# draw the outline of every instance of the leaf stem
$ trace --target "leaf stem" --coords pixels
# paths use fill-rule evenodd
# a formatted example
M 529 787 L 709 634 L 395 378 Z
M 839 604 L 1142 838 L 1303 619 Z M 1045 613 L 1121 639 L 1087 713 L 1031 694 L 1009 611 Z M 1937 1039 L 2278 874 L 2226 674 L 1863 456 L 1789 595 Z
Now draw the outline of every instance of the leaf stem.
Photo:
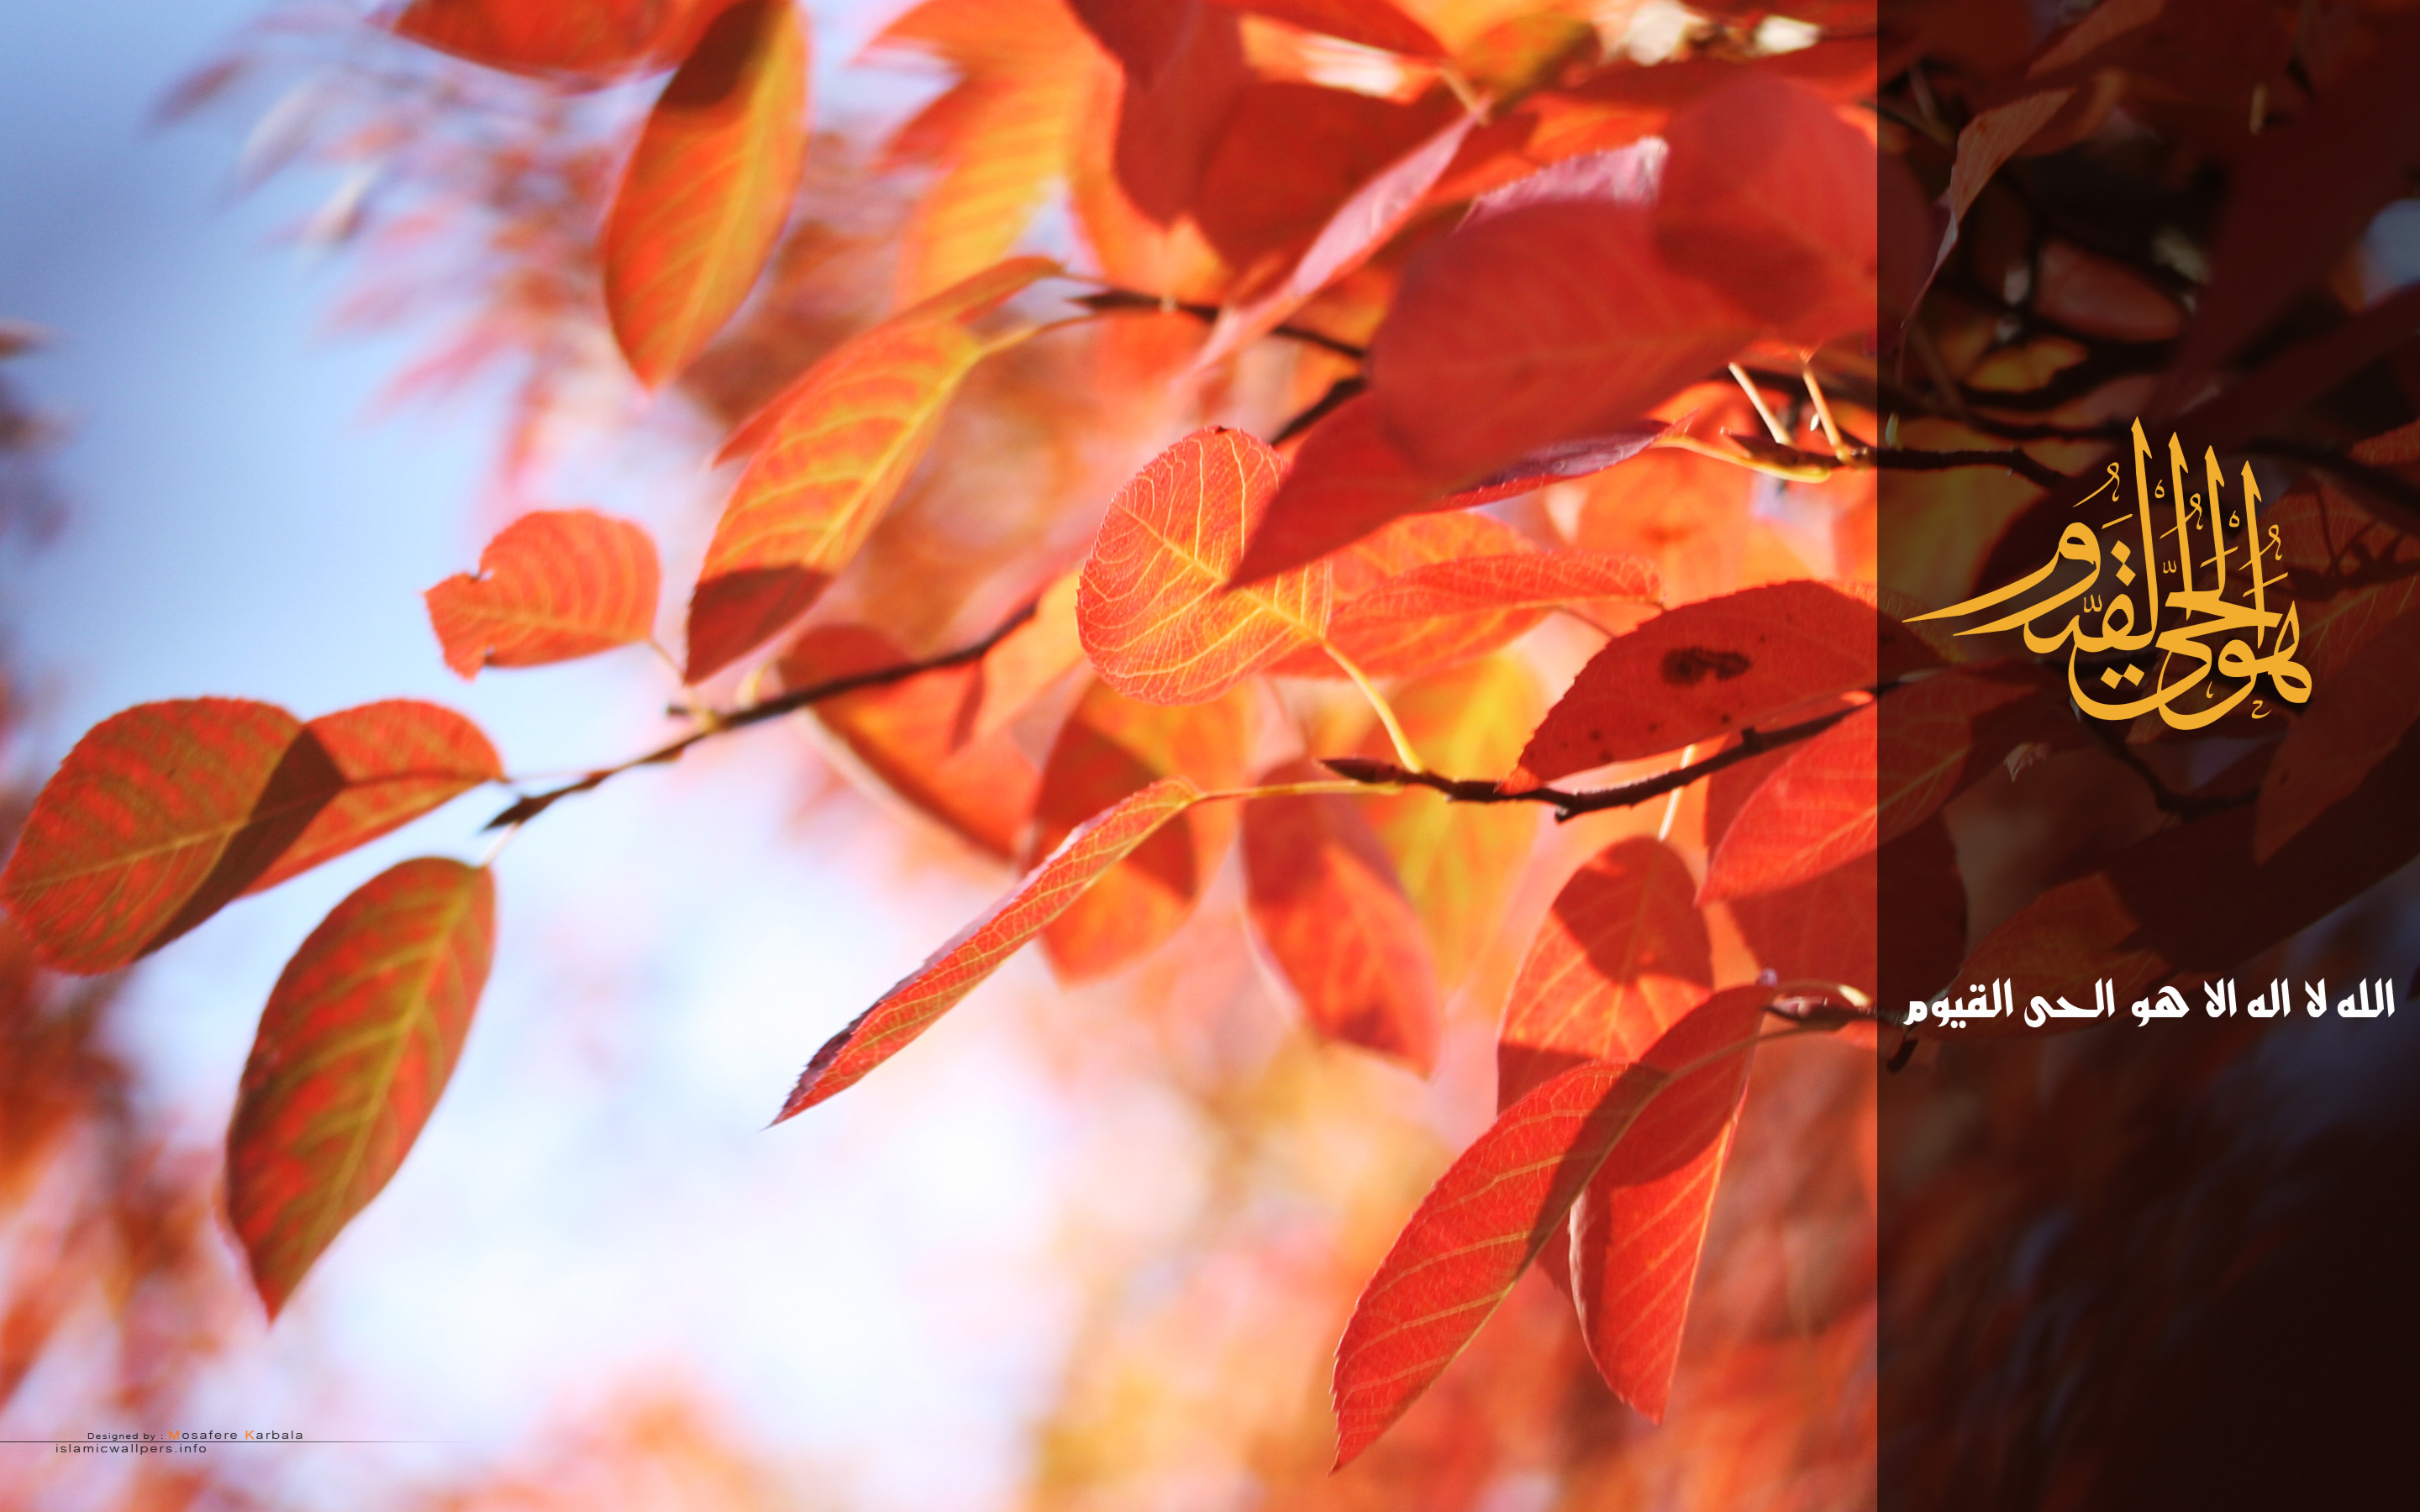
M 1202 794 L 1196 801 L 1242 800 L 1301 795 L 1377 795 L 1400 790 L 1401 785 L 1383 782 L 1365 782 L 1352 779 L 1314 780 L 1214 791 Z
M 1366 674 L 1333 644 L 1323 640 L 1322 645 L 1330 658 L 1358 687 L 1373 707 L 1388 736 L 1404 769 L 1416 778 L 1426 775 L 1426 769 L 1388 701 Z
M 1735 362 L 1729 364 L 1729 371 L 1746 395 L 1776 445 L 1791 446 L 1790 437 L 1766 404 L 1759 390 L 1739 363 Z

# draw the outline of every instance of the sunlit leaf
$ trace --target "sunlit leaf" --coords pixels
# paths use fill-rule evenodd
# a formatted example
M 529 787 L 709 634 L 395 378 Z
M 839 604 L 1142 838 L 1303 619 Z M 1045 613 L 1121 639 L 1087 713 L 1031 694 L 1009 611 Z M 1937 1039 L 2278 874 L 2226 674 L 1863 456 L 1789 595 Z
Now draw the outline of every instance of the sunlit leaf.
M 502 777 L 493 750 L 468 720 L 436 706 L 403 700 L 367 705 L 303 724 L 273 705 L 237 700 L 205 699 L 142 704 L 115 715 L 87 733 L 39 795 L 0 882 L 0 895 L 45 964 L 78 974 L 114 970 L 178 937 L 233 900 L 379 836 L 476 784 Z
M 229 1218 L 246 1251 L 256 1287 L 272 1318 L 341 1228 L 382 1189 L 406 1157 L 450 1077 L 489 971 L 494 931 L 494 890 L 490 872 L 444 859 L 419 858 L 391 868 L 350 895 L 309 935 L 281 975 L 261 1018 L 228 1134 L 226 1189 Z
M 1205 701 L 1326 631 L 1331 609 L 1330 575 L 1325 563 L 1314 563 L 1238 590 L 1227 588 L 1249 534 L 1277 489 L 1282 463 L 1264 443 L 1241 432 L 1213 427 L 1182 439 L 1145 467 L 1112 500 L 1082 575 L 1078 614 L 1087 654 L 1104 680 L 1119 691 L 1148 703 L 1180 703 Z
M 1029 857 L 1048 855 L 1084 820 L 1160 779 L 1182 775 L 1205 792 L 1237 788 L 1246 780 L 1256 694 L 1244 685 L 1206 702 L 1171 706 L 1139 703 L 1096 682 L 1068 716 L 1045 764 Z M 1232 804 L 1197 805 L 1110 868 L 1043 931 L 1043 944 L 1059 977 L 1071 981 L 1103 977 L 1140 958 L 1165 942 L 1189 914 L 1229 849 L 1237 820 Z
M 1765 782 L 1751 795 L 1710 856 L 1701 898 L 1708 902 L 1776 890 L 1823 873 L 1876 847 L 1879 833 L 1876 802 L 1880 705 L 1868 702 L 1836 725 L 1792 748 Z
M 1244 88 L 1205 170 L 1191 215 L 1210 242 L 1232 266 L 1250 270 L 1278 254 L 1302 254 L 1345 202 L 1434 131 L 1439 122 L 1462 111 L 1442 92 L 1406 102 L 1305 82 L 1256 80 Z M 1217 329 L 1196 363 L 1204 366 L 1232 349 Z M 1302 275 L 1330 282 L 1350 269 L 1296 262 Z M 1288 277 L 1272 291 L 1281 295 L 1295 281 Z M 1234 307 L 1232 316 L 1258 306 Z
M 1036 598 L 1033 615 L 1001 640 L 979 661 L 981 679 L 977 707 L 961 741 L 980 740 L 1002 730 L 1018 717 L 1038 696 L 1085 662 L 1075 610 L 1080 573 L 1072 569 L 1052 580 Z
M 728 501 L 710 546 L 689 611 L 687 679 L 693 683 L 711 675 L 783 629 L 810 608 L 860 547 L 932 442 L 945 406 L 986 348 L 955 316 L 928 317 L 908 312 L 861 335 L 826 357 L 796 385 Z
M 1445 47 L 1430 30 L 1388 0 L 1216 0 L 1235 9 L 1266 16 L 1315 32 L 1387 51 L 1428 58 L 1444 57 Z
M 1112 44 L 1125 65 L 1113 154 L 1116 179 L 1133 207 L 1150 221 L 1165 227 L 1191 208 L 1208 163 L 1250 77 L 1235 13 L 1195 0 L 1084 0 L 1075 8 L 1089 22 L 1100 11 L 1157 11 L 1167 16 L 1165 46 L 1147 68 L 1139 68 L 1135 56 Z M 1161 46 L 1155 22 L 1154 49 Z
M 1753 726 L 1767 717 L 1876 680 L 1879 621 L 1872 607 L 1819 581 L 1776 583 L 1679 607 L 1610 641 L 1590 660 L 1535 733 L 1524 753 L 1514 780 L 1542 782 L 1614 761 L 1639 759 Z
M 641 527 L 590 510 L 534 512 L 511 523 L 483 548 L 477 574 L 457 574 L 425 592 L 428 613 L 450 669 L 469 680 L 483 667 L 527 667 L 571 659 L 647 639 L 652 632 L 659 585 L 659 563 L 652 540 Z
M 1496 933 L 1502 911 L 1535 839 L 1539 816 L 1526 805 L 1457 805 L 1424 788 L 1364 800 L 1364 810 L 1424 923 L 1444 984 L 1461 982 Z M 1405 682 L 1389 691 L 1389 700 L 1414 748 L 1435 769 L 1487 780 L 1509 770 L 1543 706 L 1534 680 L 1518 662 L 1494 657 Z M 1383 732 L 1373 730 L 1361 753 L 1390 761 L 1394 756 Z
M 916 1037 L 999 967 L 1011 953 L 1057 918 L 1084 888 L 1201 797 L 1198 788 L 1180 777 L 1156 781 L 1089 821 L 1001 901 L 825 1044 L 812 1059 L 774 1121 L 785 1119 L 853 1085 Z
M 878 780 L 908 802 L 997 857 L 1011 858 L 1033 806 L 1039 779 L 1032 762 L 1005 731 L 973 733 L 985 687 L 983 664 L 932 670 L 900 682 L 858 689 L 815 702 L 813 713 Z M 912 659 L 879 631 L 861 625 L 829 625 L 810 628 L 782 657 L 778 668 L 783 687 L 795 689 Z
M 1630 203 L 1558 203 L 1517 208 L 1435 242 L 1415 258 L 1370 351 L 1371 388 L 1387 435 L 1431 483 L 1463 488 L 1549 444 L 1615 432 L 1737 354 L 1756 332 L 1753 319 L 1706 285 L 1670 269 L 1653 247 L 1652 210 Z
M 1632 1296 L 1599 1295 L 1595 1333 L 1636 1327 L 1652 1344 L 1677 1331 L 1703 1228 L 1698 1189 L 1711 1193 L 1712 1176 L 1691 1168 L 1725 1140 L 1745 1075 L 1754 1017 L 1766 993 L 1737 988 L 1690 1012 L 1650 1044 L 1639 1063 L 1588 1060 L 1563 1071 L 1513 1102 L 1450 1167 L 1423 1200 L 1359 1300 L 1339 1348 L 1334 1385 L 1340 1467 L 1359 1456 L 1444 1371 L 1542 1250 L 1559 1239 L 1574 1205 L 1594 1179 L 1627 1193 L 1649 1193 L 1660 1182 L 1690 1198 L 1644 1237 L 1662 1258 L 1641 1273 L 1648 1289 Z M 1647 1115 L 1668 1098 L 1672 1110 L 1651 1121 Z M 1602 1353 L 1626 1368 L 1632 1358 L 1608 1349 Z
M 1246 806 L 1243 835 L 1248 910 L 1259 937 L 1294 990 L 1306 1017 L 1319 1034 L 1397 1058 L 1425 1076 L 1433 1069 L 1442 1028 L 1442 1008 L 1434 961 L 1417 914 L 1356 798 L 1330 794 L 1255 799 Z M 1328 774 L 1313 763 L 1299 760 L 1265 774 L 1263 784 L 1319 779 Z
M 1405 516 L 1327 555 L 1334 600 L 1347 610 L 1359 599 L 1376 593 L 1400 576 L 1432 564 L 1472 558 L 1534 553 L 1543 549 L 1523 533 L 1501 520 L 1472 511 L 1450 511 Z M 1298 649 L 1271 667 L 1274 674 L 1341 679 L 1347 676 L 1323 645 Z M 1363 652 L 1385 650 L 1388 632 L 1381 625 L 1380 638 L 1371 646 L 1337 640 L 1332 619 L 1329 637 L 1359 666 Z
M 1746 71 L 1730 85 L 1699 97 L 1675 113 L 1664 132 L 1670 147 L 1654 214 L 1656 243 L 1673 266 L 1715 285 L 1734 301 L 1803 347 L 1874 328 L 1877 318 L 1878 157 L 1871 143 L 1813 92 L 1777 79 Z
M 1640 558 L 1610 553 L 1558 550 L 1453 559 L 1415 567 L 1346 602 L 1330 624 L 1329 640 L 1367 672 L 1379 676 L 1424 671 L 1496 650 L 1529 629 L 1549 608 L 1598 600 L 1653 603 L 1661 588 L 1655 570 Z
M 1439 488 L 1423 478 L 1388 434 L 1376 402 L 1363 394 L 1343 404 L 1307 433 L 1234 574 L 1236 583 L 1250 584 L 1328 555 L 1403 517 L 1467 508 L 1613 467 L 1647 448 L 1664 427 L 1652 422 L 1571 444 L 1541 449 L 1462 490 Z
M 683 370 L 743 301 L 781 234 L 805 154 L 808 43 L 791 0 L 734 0 L 717 13 L 654 107 L 618 188 L 600 241 L 606 304 L 616 339 L 638 379 L 653 388 Z

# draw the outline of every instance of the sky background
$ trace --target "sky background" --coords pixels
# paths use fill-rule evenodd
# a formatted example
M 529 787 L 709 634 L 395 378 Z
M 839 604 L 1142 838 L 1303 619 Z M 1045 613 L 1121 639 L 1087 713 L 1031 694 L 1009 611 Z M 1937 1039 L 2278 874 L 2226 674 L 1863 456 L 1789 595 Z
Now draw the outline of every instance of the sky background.
M 282 1450 L 269 1483 L 327 1506 L 445 1476 L 642 1381 L 689 1378 L 776 1460 L 865 1506 L 985 1506 L 1025 1473 L 1021 1424 L 1050 1388 L 1072 1304 L 1052 1281 L 1058 1200 L 1080 1134 L 1017 1032 L 1015 1011 L 1047 981 L 1035 961 L 1016 962 L 988 995 L 999 1011 L 955 1015 L 886 1077 L 886 1098 L 846 1100 L 768 1134 L 763 1127 L 813 1048 L 990 899 L 1002 879 L 971 865 L 901 867 L 870 809 L 823 809 L 811 844 L 795 820 L 804 787 L 795 732 L 775 728 L 623 782 L 523 834 L 499 862 L 501 945 L 493 977 L 451 1087 L 400 1175 L 323 1258 L 272 1333 L 253 1319 L 185 1427 L 297 1427 L 315 1436 L 457 1441 L 411 1448 Z M 0 542 L 6 630 L 29 716 L 13 756 L 19 778 L 39 778 L 85 727 L 135 702 L 218 693 L 278 702 L 304 717 L 380 697 L 427 697 L 478 718 L 517 773 L 583 764 L 651 744 L 669 677 L 644 651 L 462 685 L 440 662 L 419 591 L 473 563 L 488 524 L 474 514 L 499 435 L 492 393 L 382 414 L 380 393 L 426 336 L 333 337 L 324 321 L 348 275 L 280 238 L 334 186 L 325 173 L 231 193 L 240 133 L 225 120 L 156 131 L 146 123 L 161 95 L 257 9 L 251 0 L 17 0 L 0 8 L 0 315 L 42 326 L 52 341 L 8 375 L 70 432 L 51 461 L 68 513 L 54 540 Z M 224 1125 L 260 1005 L 292 948 L 343 894 L 408 855 L 480 856 L 490 792 L 218 917 L 134 974 L 124 1032 L 160 1120 L 207 1146 Z M 695 461 L 680 457 L 600 502 L 664 533 L 669 587 L 698 552 Z M 0 1423 L 10 1437 L 142 1426 L 45 1419 L 87 1382 L 38 1378 Z M 1147 1229 L 1173 1200 L 1144 1179 L 1157 1119 L 1135 1109 L 1135 1190 L 1091 1196 Z M 819 67 L 854 53 L 864 28 L 826 26 Z

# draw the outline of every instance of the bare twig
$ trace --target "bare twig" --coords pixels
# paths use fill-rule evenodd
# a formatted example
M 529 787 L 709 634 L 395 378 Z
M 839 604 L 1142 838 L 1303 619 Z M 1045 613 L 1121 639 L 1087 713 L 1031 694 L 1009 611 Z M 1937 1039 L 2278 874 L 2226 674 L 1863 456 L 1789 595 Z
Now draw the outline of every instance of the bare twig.
M 1429 772 L 1412 772 L 1393 764 L 1365 758 L 1331 758 L 1321 764 L 1351 780 L 1375 785 L 1428 787 L 1445 795 L 1450 802 L 1482 803 L 1535 802 L 1554 807 L 1559 823 L 1583 813 L 1632 807 L 1686 786 L 1702 778 L 1776 748 L 1812 737 L 1840 722 L 1863 705 L 1853 705 L 1773 731 L 1745 730 L 1739 743 L 1706 760 L 1680 766 L 1657 776 L 1611 788 L 1577 793 L 1547 787 L 1507 793 L 1494 780 L 1451 779 Z
M 1997 466 L 2017 473 L 2046 489 L 2064 486 L 2076 481 L 2016 447 L 1999 451 L 1941 451 L 1877 449 L 1867 455 L 1871 465 L 1880 469 L 1909 471 L 1943 471 L 1959 468 Z
M 858 672 L 789 690 L 774 698 L 733 710 L 675 710 L 697 717 L 700 728 L 654 750 L 610 767 L 597 769 L 565 786 L 520 798 L 483 827 L 495 829 L 525 824 L 566 797 L 594 790 L 614 777 L 638 767 L 673 762 L 691 747 L 712 737 L 779 717 L 818 702 L 861 689 L 906 681 L 919 675 L 976 661 L 1036 613 L 1036 604 L 1028 602 L 976 642 L 927 658 Z
M 1217 321 L 1221 310 L 1215 304 L 1170 301 L 1140 291 L 1109 286 L 1094 294 L 1078 297 L 1073 301 L 1101 314 L 1121 311 L 1166 312 L 1181 314 L 1208 324 Z M 1275 327 L 1269 333 L 1313 346 L 1356 362 L 1365 360 L 1366 348 L 1313 330 L 1287 323 Z

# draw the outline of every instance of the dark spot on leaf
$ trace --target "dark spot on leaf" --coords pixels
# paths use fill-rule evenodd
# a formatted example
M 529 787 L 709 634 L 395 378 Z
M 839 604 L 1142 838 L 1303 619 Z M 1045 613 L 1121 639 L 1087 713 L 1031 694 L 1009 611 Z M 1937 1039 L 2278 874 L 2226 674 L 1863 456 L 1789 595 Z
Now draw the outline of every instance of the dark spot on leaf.
M 1735 651 L 1700 647 L 1681 647 L 1666 653 L 1660 667 L 1665 682 L 1683 687 L 1695 687 L 1711 678 L 1720 681 L 1729 681 L 1745 674 L 1752 665 L 1748 657 Z

